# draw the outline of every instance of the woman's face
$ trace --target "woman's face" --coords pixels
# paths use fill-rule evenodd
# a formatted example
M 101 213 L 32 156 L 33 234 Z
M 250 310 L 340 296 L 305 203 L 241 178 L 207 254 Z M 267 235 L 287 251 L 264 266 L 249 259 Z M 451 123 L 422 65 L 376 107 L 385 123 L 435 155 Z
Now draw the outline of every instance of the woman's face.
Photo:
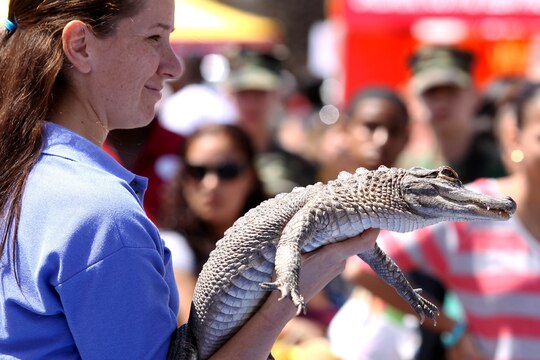
M 112 34 L 104 38 L 96 40 L 95 55 L 95 66 L 90 76 L 93 90 L 91 95 L 92 111 L 96 112 L 100 120 L 109 130 L 139 127 L 146 125 L 153 119 L 156 103 L 161 97 L 161 92 L 165 80 L 180 76 L 181 72 L 180 62 L 172 50 L 169 41 L 169 36 L 174 26 L 174 0 L 145 0 L 141 10 L 135 16 L 122 19 L 118 22 L 116 28 Z
M 529 178 L 536 184 L 540 183 L 540 94 L 536 94 L 524 107 L 522 125 L 518 135 L 518 145 L 524 153 L 524 157 L 522 163 L 521 163 Z
M 187 202 L 195 214 L 218 229 L 227 228 L 241 215 L 248 196 L 253 189 L 255 176 L 253 171 L 250 167 L 245 156 L 237 147 L 231 138 L 226 135 L 217 133 L 203 135 L 193 140 L 186 152 L 183 172 L 184 176 L 184 184 L 183 191 Z

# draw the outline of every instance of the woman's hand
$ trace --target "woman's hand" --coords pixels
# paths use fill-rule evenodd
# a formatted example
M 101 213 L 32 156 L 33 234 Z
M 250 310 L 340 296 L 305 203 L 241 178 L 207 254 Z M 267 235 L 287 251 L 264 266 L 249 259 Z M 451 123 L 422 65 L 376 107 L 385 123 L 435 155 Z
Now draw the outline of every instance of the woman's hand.
M 324 288 L 330 281 L 343 272 L 345 268 L 346 260 L 350 257 L 373 248 L 379 233 L 379 229 L 368 229 L 361 234 L 341 242 L 328 245 L 308 254 L 303 255 L 303 260 L 300 273 L 300 292 L 307 301 Z

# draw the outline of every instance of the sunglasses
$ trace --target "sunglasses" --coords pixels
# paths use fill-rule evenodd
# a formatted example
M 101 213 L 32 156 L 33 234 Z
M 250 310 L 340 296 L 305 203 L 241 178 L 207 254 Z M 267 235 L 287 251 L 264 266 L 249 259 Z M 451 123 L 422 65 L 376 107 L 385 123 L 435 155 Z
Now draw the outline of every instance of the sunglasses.
M 230 162 L 226 162 L 228 163 L 223 163 L 216 166 L 194 165 L 185 162 L 184 171 L 186 175 L 193 179 L 197 181 L 201 181 L 208 173 L 215 173 L 220 180 L 233 180 L 239 176 L 247 169 L 247 165 L 238 164 Z

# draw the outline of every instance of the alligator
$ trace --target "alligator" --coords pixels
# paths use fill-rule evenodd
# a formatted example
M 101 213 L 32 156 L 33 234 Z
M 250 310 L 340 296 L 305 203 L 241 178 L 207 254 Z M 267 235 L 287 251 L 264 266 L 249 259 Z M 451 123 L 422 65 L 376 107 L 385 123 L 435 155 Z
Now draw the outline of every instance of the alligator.
M 398 232 L 407 232 L 443 221 L 506 220 L 515 212 L 516 204 L 510 197 L 496 198 L 474 192 L 464 186 L 453 168 L 445 166 L 434 169 L 415 168 L 407 169 L 381 167 L 375 170 L 357 169 L 355 173 L 341 172 L 335 180 L 297 188 L 265 201 L 237 220 L 225 233 L 203 267 L 196 284 L 188 323 L 177 330 L 171 341 L 168 359 L 207 359 L 241 328 L 245 322 L 257 311 L 272 290 L 280 290 L 282 298 L 290 298 L 300 313 L 305 310 L 306 304 L 298 288 L 301 254 L 312 251 L 324 245 L 344 240 L 373 227 Z M 373 249 L 358 254 L 383 280 L 392 286 L 412 307 L 423 321 L 426 316 L 436 321 L 438 313 L 437 307 L 422 297 L 419 289 L 413 289 L 397 265 L 375 244 Z

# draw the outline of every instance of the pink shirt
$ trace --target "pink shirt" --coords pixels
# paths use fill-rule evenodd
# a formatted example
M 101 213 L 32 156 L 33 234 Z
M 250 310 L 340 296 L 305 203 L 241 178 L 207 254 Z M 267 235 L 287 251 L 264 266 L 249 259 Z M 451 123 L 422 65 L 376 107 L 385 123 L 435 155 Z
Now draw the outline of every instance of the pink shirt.
M 499 360 L 540 359 L 540 242 L 529 234 L 520 222 L 515 216 L 508 221 L 485 221 L 444 223 L 405 234 L 399 234 L 383 231 L 379 238 L 379 244 L 403 270 L 421 269 L 436 276 L 460 298 L 466 315 L 470 331 L 476 338 L 478 347 L 490 358 Z M 480 179 L 471 184 L 470 188 L 495 196 L 502 196 L 495 181 L 491 179 Z

